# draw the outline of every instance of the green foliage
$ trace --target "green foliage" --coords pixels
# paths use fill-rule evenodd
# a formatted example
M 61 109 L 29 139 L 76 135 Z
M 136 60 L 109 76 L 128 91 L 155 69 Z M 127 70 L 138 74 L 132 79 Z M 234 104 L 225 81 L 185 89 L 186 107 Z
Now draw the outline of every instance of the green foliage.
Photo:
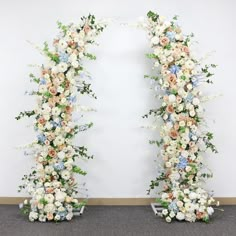
M 166 107 L 161 107 L 157 109 L 152 109 L 146 114 L 141 117 L 143 118 L 147 118 L 151 115 L 158 116 L 163 115 L 166 109 Z
M 168 202 L 161 200 L 163 199 L 158 198 L 157 197 L 156 202 L 161 204 L 161 206 L 167 209 L 169 204 Z
M 73 171 L 75 173 L 77 173 L 84 176 L 88 173 L 84 171 L 79 167 L 77 166 L 73 166 L 72 172 Z
M 159 57 L 156 55 L 152 53 L 148 53 L 150 54 L 146 54 L 146 57 L 150 59 L 157 59 L 160 63 Z
M 39 201 L 39 203 L 40 203 L 44 205 L 48 204 L 48 201 L 43 198 L 42 197 Z
M 162 138 L 160 141 L 154 140 L 149 140 L 149 144 L 154 144 L 158 146 L 159 148 L 164 142 L 164 141 Z
M 215 64 L 211 64 L 209 65 L 205 65 L 205 66 L 201 68 L 202 73 L 205 74 L 206 78 L 208 78 L 206 81 L 208 83 L 213 83 L 213 81 L 209 79 L 210 76 L 211 78 L 214 74 L 208 70 L 212 69 L 210 68 L 215 68 L 218 66 Z
M 83 87 L 79 87 L 78 90 L 81 94 L 87 94 L 91 96 L 96 99 L 98 98 L 96 96 L 95 93 L 92 92 L 94 91 L 90 88 L 91 86 L 91 84 L 87 83 L 84 81 L 82 83 Z
M 14 118 L 17 120 L 19 120 L 24 117 L 26 117 L 24 116 L 30 117 L 34 115 L 35 115 L 35 111 L 33 109 L 32 111 L 28 111 L 20 112 L 20 114 Z
M 39 84 L 40 80 L 40 79 L 35 76 L 31 73 L 29 76 L 31 79 L 33 81 L 38 84 Z
M 210 141 L 214 138 L 213 133 L 208 132 L 203 138 L 203 142 L 204 141 L 207 148 L 208 149 L 209 149 L 214 153 L 218 153 L 218 151 L 215 146 L 215 145 Z
M 21 207 L 23 208 L 20 208 L 20 213 L 24 215 L 29 215 L 30 211 L 31 211 L 31 207 L 30 204 L 25 204 Z
M 43 50 L 44 52 L 50 59 L 58 64 L 60 61 L 59 56 L 56 54 L 51 53 L 49 50 L 48 43 L 46 42 L 44 42 L 44 46 Z
M 144 78 L 147 78 L 157 81 L 159 80 L 159 77 L 156 76 L 144 75 Z
M 88 155 L 88 149 L 86 147 L 82 146 L 78 147 L 75 147 L 75 150 L 78 152 L 79 156 L 84 157 L 88 159 L 93 159 L 93 155 Z
M 89 59 L 92 60 L 96 60 L 96 56 L 92 54 L 88 53 L 85 53 L 84 56 L 85 56 Z
M 151 19 L 153 22 L 157 22 L 157 21 L 159 17 L 159 15 L 158 14 L 151 11 L 150 10 L 147 14 L 147 17 Z
M 62 30 L 64 32 L 64 36 L 66 34 L 68 30 L 68 26 L 64 25 L 59 21 L 57 21 L 58 28 Z
M 165 174 L 163 173 L 161 173 L 159 177 L 158 176 L 155 180 L 151 180 L 150 186 L 148 187 L 151 187 L 147 190 L 147 194 L 149 195 L 151 191 L 152 190 L 156 187 L 158 187 L 161 181 L 165 180 Z

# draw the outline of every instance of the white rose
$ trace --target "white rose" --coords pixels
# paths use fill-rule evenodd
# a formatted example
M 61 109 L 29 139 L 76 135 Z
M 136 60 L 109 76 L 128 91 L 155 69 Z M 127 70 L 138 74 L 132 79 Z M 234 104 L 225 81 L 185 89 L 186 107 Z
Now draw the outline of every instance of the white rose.
M 169 102 L 171 102 L 172 103 L 176 101 L 176 96 L 173 94 L 171 94 L 171 96 L 170 94 L 168 98 Z
M 195 111 L 193 110 L 192 109 L 189 113 L 190 116 L 193 117 L 196 115 Z
M 62 151 L 61 151 L 57 153 L 57 155 L 59 158 L 60 159 L 64 159 L 65 155 L 66 154 Z
M 170 168 L 171 166 L 171 162 L 166 162 L 166 164 L 165 164 L 167 168 Z
M 75 68 L 77 68 L 79 65 L 78 61 L 74 61 L 70 64 Z
M 171 218 L 175 217 L 175 212 L 173 211 L 171 211 L 169 215 Z
M 194 63 L 192 60 L 188 60 L 187 62 L 186 60 L 185 67 L 188 69 L 193 69 L 195 64 Z
M 185 216 L 182 212 L 178 212 L 176 216 L 176 219 L 181 221 L 184 220 Z
M 170 217 L 166 217 L 165 220 L 166 218 L 166 222 L 170 223 L 172 221 Z
M 188 166 L 185 168 L 186 172 L 190 172 L 192 169 L 192 167 L 190 166 Z
M 46 194 L 44 198 L 48 203 L 53 203 L 54 199 L 54 196 L 51 194 Z
M 192 199 L 192 200 L 197 198 L 197 194 L 195 192 L 191 192 L 189 195 L 189 198 Z
M 54 213 L 55 212 L 55 208 L 54 204 L 50 203 L 48 204 L 46 204 L 44 208 L 44 211 L 47 213 Z
M 159 37 L 155 36 L 151 39 L 151 44 L 156 45 L 159 43 Z
M 58 44 L 59 47 L 63 49 L 64 49 L 68 46 L 66 42 L 67 41 L 65 41 L 62 39 L 61 39 Z
M 192 84 L 188 84 L 187 87 L 188 90 L 191 90 L 192 88 Z
M 72 211 L 70 214 L 69 212 L 66 216 L 66 218 L 68 221 L 72 219 L 73 215 Z
M 193 98 L 192 102 L 194 106 L 195 105 L 199 105 L 200 103 L 199 99 L 197 98 Z
M 55 196 L 56 200 L 56 201 L 63 202 L 64 202 L 64 201 L 66 197 L 66 193 L 62 192 L 63 191 L 58 191 Z
M 47 92 L 47 86 L 45 85 L 40 85 L 39 87 L 39 91 L 40 93 L 44 93 Z
M 189 194 L 190 193 L 189 189 L 184 189 L 184 194 Z
M 179 208 L 183 207 L 183 202 L 181 201 L 177 201 L 177 203 L 176 203 Z
M 60 220 L 60 215 L 56 214 L 58 215 L 55 215 L 54 220 L 56 221 Z

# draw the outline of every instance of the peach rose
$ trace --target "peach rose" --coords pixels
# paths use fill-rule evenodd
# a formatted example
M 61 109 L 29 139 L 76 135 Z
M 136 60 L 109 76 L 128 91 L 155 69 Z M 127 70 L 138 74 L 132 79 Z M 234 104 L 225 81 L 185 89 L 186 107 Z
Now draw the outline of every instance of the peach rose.
M 54 191 L 54 189 L 52 188 L 46 188 L 46 193 L 53 193 Z
M 170 41 L 169 40 L 167 37 L 163 37 L 160 39 L 160 43 L 163 47 L 164 46 L 168 45 Z
M 41 116 L 38 120 L 38 123 L 44 125 L 46 122 L 46 120 L 42 117 Z
M 65 111 L 66 109 L 66 113 L 68 113 L 68 114 L 72 112 L 72 110 L 73 110 L 71 106 L 66 106 Z
M 171 129 L 170 134 L 169 134 L 172 139 L 177 139 L 178 135 L 178 133 L 175 129 Z
M 183 46 L 182 48 L 183 49 L 181 50 L 187 54 L 189 54 L 190 51 L 188 47 L 187 46 Z
M 168 82 L 173 85 L 177 84 L 176 83 L 177 78 L 176 77 L 174 74 L 169 74 L 167 78 Z
M 85 25 L 84 28 L 84 32 L 87 34 L 91 29 L 89 25 Z
M 54 217 L 52 213 L 47 213 L 47 219 L 50 221 L 54 219 Z
M 166 109 L 167 112 L 169 113 L 173 113 L 174 111 L 173 105 L 168 105 Z
M 48 155 L 51 157 L 55 157 L 57 153 L 56 152 L 54 149 L 50 149 L 48 152 Z
M 56 95 L 57 93 L 57 89 L 55 87 L 51 86 L 50 88 L 49 86 L 49 91 L 52 95 Z

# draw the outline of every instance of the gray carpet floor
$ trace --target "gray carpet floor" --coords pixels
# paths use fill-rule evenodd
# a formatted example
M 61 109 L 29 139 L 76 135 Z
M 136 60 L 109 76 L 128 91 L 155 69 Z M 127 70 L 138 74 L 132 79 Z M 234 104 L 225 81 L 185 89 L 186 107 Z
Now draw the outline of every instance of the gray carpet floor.
M 236 236 L 236 206 L 224 206 L 224 212 L 216 211 L 210 223 L 209 224 L 197 222 L 198 223 L 174 222 L 170 224 L 166 223 L 163 219 L 156 216 L 153 213 L 150 206 L 88 206 L 83 215 L 79 217 L 77 215 L 71 222 L 53 223 L 38 223 L 40 222 L 30 223 L 26 217 L 20 214 L 17 206 L 4 205 L 0 205 L 0 236 L 81 236 L 155 236 Z

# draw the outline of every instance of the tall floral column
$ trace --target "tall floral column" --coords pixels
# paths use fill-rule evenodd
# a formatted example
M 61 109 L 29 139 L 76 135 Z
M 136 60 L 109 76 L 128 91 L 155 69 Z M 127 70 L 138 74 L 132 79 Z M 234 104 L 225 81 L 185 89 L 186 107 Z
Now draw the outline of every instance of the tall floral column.
M 28 214 L 30 221 L 38 220 L 42 222 L 49 221 L 56 221 L 71 220 L 73 216 L 73 210 L 80 207 L 85 202 L 79 203 L 75 196 L 78 193 L 76 180 L 74 174 L 86 175 L 86 172 L 76 165 L 76 159 L 87 158 L 92 158 L 87 153 L 87 148 L 83 146 L 78 146 L 73 143 L 73 139 L 77 133 L 86 130 L 92 126 L 92 123 L 80 125 L 79 126 L 73 116 L 76 112 L 77 104 L 77 98 L 79 94 L 87 94 L 96 98 L 90 87 L 90 84 L 84 79 L 86 72 L 82 65 L 83 58 L 96 59 L 94 55 L 88 53 L 88 49 L 89 45 L 94 44 L 96 36 L 102 32 L 105 26 L 102 22 L 97 22 L 93 14 L 86 17 L 82 17 L 80 23 L 76 24 L 64 25 L 58 21 L 59 35 L 53 40 L 53 49 L 49 49 L 48 44 L 44 42 L 44 48 L 40 51 L 45 55 L 47 62 L 41 68 L 38 76 L 31 74 L 30 76 L 33 82 L 37 83 L 37 90 L 31 93 L 37 97 L 37 105 L 34 110 L 22 112 L 16 119 L 20 119 L 24 116 L 34 116 L 34 128 L 37 133 L 37 139 L 30 145 L 36 164 L 32 169 L 31 173 L 23 176 L 24 184 L 19 187 L 19 191 L 26 189 L 31 197 L 30 201 L 26 201 L 21 206 L 23 213 Z
M 202 103 L 206 98 L 202 94 L 199 86 L 205 83 L 211 83 L 210 78 L 213 74 L 209 71 L 215 64 L 201 66 L 200 62 L 192 55 L 191 42 L 193 35 L 185 36 L 176 21 L 176 17 L 171 21 L 165 21 L 164 18 L 153 12 L 147 13 L 147 20 L 142 25 L 148 33 L 153 53 L 146 55 L 150 58 L 154 60 L 154 69 L 155 75 L 144 76 L 151 79 L 161 102 L 161 107 L 150 110 L 144 117 L 152 115 L 160 120 L 161 124 L 160 131 L 160 140 L 151 140 L 150 143 L 156 145 L 161 148 L 161 153 L 159 162 L 162 167 L 156 179 L 151 181 L 149 192 L 161 184 L 160 198 L 156 199 L 164 208 L 161 214 L 169 223 L 174 219 L 193 222 L 197 220 L 208 222 L 210 217 L 214 211 L 211 205 L 215 202 L 211 195 L 202 186 L 206 178 L 211 177 L 212 174 L 204 163 L 203 153 L 208 149 L 216 153 L 217 151 L 215 147 L 211 142 L 214 135 L 203 128 L 204 117 Z M 154 127 L 159 126 L 155 123 Z

